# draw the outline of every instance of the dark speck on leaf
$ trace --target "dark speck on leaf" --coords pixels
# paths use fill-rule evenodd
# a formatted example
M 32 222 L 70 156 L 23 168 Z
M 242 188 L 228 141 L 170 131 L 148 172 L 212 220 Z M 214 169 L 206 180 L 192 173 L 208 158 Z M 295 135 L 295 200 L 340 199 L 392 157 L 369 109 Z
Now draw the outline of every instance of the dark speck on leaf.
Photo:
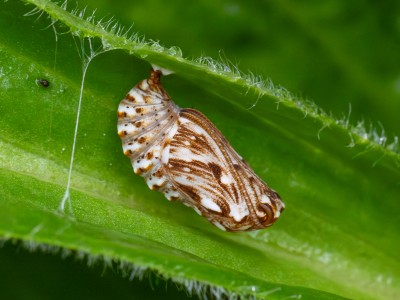
M 41 79 L 37 79 L 37 82 L 42 86 L 46 88 L 49 87 L 50 84 L 48 80 L 40 78 Z

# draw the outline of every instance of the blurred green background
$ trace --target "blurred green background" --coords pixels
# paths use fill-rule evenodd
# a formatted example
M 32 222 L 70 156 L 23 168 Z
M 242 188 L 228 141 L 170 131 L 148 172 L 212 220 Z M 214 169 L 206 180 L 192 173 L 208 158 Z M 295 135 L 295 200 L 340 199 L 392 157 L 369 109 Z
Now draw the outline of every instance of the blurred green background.
M 108 0 L 98 1 L 78 0 L 79 6 L 87 5 L 88 9 L 97 9 L 97 16 L 113 16 L 128 28 L 134 22 L 133 30 L 143 34 L 148 39 L 159 40 L 165 46 L 180 46 L 184 57 L 195 58 L 205 55 L 215 58 L 224 57 L 238 65 L 240 70 L 245 72 L 249 70 L 254 73 L 272 79 L 275 84 L 281 85 L 294 93 L 317 103 L 322 109 L 338 118 L 348 115 L 351 103 L 351 124 L 361 120 L 372 122 L 376 127 L 379 121 L 385 129 L 389 137 L 400 134 L 400 122 L 398 116 L 400 112 L 400 2 L 364 0 L 353 1 L 339 0 L 316 1 L 260 0 L 185 1 L 181 0 L 165 1 L 159 0 L 137 1 Z
M 79 260 L 74 257 L 74 252 L 72 256 L 61 258 L 60 253 L 50 254 L 39 251 L 31 252 L 21 242 L 8 242 L 0 249 L 0 281 L 1 299 L 8 300 L 21 300 L 28 299 L 32 300 L 49 299 L 122 299 L 131 294 L 133 299 L 182 299 L 189 298 L 194 300 L 199 298 L 195 296 L 189 297 L 185 291 L 174 283 L 164 281 L 153 273 L 146 273 L 142 281 L 137 278 L 130 280 L 129 276 L 122 276 L 121 271 L 116 264 L 112 267 L 105 267 L 103 262 L 91 264 L 89 268 L 87 260 Z

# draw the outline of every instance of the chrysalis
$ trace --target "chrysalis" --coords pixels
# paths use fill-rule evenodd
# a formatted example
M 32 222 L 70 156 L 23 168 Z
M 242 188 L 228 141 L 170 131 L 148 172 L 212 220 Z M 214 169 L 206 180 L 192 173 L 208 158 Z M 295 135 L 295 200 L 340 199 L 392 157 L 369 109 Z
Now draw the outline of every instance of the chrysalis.
M 118 133 L 122 140 L 124 154 L 130 158 L 135 173 L 144 177 L 150 189 L 162 191 L 168 200 L 179 200 L 206 218 L 213 224 L 222 230 L 237 231 L 262 229 L 273 224 L 285 207 L 278 194 L 264 183 L 235 151 L 217 128 L 199 111 L 192 109 L 181 109 L 173 102 L 160 83 L 161 71 L 152 69 L 149 79 L 143 80 L 134 87 L 121 102 L 118 109 Z

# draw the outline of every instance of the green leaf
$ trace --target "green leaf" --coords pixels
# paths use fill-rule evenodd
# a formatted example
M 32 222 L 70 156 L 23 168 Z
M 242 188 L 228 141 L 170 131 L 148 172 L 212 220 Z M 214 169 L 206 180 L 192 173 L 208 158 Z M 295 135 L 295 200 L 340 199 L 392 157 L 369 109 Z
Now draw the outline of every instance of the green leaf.
M 0 251 L 0 279 L 0 285 L 3 299 L 26 299 L 28 294 L 30 299 L 109 299 L 114 298 L 119 299 L 134 294 L 135 298 L 144 299 L 180 299 L 185 298 L 185 290 L 179 290 L 173 282 L 164 282 L 158 277 L 147 272 L 137 270 L 137 279 L 129 278 L 121 279 L 121 266 L 115 263 L 105 269 L 101 261 L 96 263 L 92 260 L 85 262 L 72 255 L 66 257 L 66 250 L 40 245 L 41 249 L 46 248 L 46 253 L 42 253 L 32 245 L 17 243 L 15 245 L 7 242 Z M 29 250 L 22 249 L 29 245 Z M 42 284 L 45 278 L 47 284 Z M 147 278 L 141 281 L 140 278 Z
M 273 299 L 297 297 L 316 299 L 338 299 L 342 297 L 372 299 L 395 298 L 399 296 L 400 263 L 398 257 L 399 241 L 398 236 L 400 204 L 398 200 L 400 172 L 397 140 L 385 148 L 384 135 L 364 129 L 362 124 L 352 127 L 347 120 L 337 120 L 325 114 L 313 104 L 296 98 L 284 90 L 231 71 L 232 67 L 207 59 L 193 61 L 182 58 L 177 48 L 166 49 L 158 45 L 122 35 L 112 23 L 99 23 L 92 18 L 85 20 L 90 14 L 69 13 L 66 9 L 46 0 L 29 0 L 29 7 L 17 1 L 3 3 L 0 13 L 0 71 L 1 100 L 0 137 L 0 236 L 4 239 L 16 239 L 39 245 L 62 247 L 73 251 L 72 255 L 93 260 L 120 262 L 127 272 L 150 269 L 162 276 L 201 292 L 209 285 L 215 293 L 242 294 Z M 129 161 L 123 156 L 119 139 L 116 133 L 116 109 L 120 100 L 133 85 L 147 76 L 150 67 L 148 62 L 173 70 L 177 74 L 163 79 L 163 84 L 180 107 L 195 107 L 207 115 L 262 178 L 282 196 L 287 208 L 277 223 L 268 230 L 246 233 L 226 233 L 215 228 L 191 210 L 178 203 L 168 203 L 160 193 L 149 191 L 141 178 L 133 174 Z M 106 52 L 95 57 L 89 66 L 86 77 L 71 186 L 72 212 L 64 215 L 57 210 L 66 188 L 82 75 L 81 45 L 89 55 L 89 40 L 95 48 Z M 41 78 L 50 81 L 47 89 L 36 82 Z M 28 16 L 24 16 L 34 5 L 39 9 Z

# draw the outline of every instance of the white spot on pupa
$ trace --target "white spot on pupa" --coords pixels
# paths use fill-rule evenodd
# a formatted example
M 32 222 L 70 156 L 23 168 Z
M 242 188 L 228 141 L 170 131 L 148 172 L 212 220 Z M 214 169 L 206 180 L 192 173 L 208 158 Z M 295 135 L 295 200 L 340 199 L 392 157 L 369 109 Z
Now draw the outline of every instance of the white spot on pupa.
M 129 93 L 131 96 L 135 98 L 135 102 L 138 103 L 144 103 L 144 100 L 141 94 L 140 94 L 134 89 L 132 89 Z
M 224 184 L 228 185 L 232 183 L 232 182 L 231 178 L 225 175 L 222 175 L 221 178 L 221 182 Z
M 148 152 L 148 153 L 152 153 L 153 159 L 155 162 L 156 163 L 158 164 L 159 160 L 160 162 L 161 152 L 161 146 L 159 145 L 155 145 L 157 146 L 153 146 Z M 154 158 L 157 157 L 157 159 Z
M 207 209 L 212 210 L 218 212 L 222 212 L 221 208 L 214 202 L 209 198 L 202 198 L 201 201 L 201 205 Z
M 169 137 L 172 139 L 174 135 L 175 135 L 178 130 L 178 126 L 177 123 L 174 123 L 174 124 L 170 130 L 168 134 L 168 138 Z
M 190 142 L 186 140 L 184 142 L 185 145 L 189 146 L 190 144 Z
M 147 84 L 147 80 L 143 80 L 140 84 L 140 86 L 143 90 L 147 90 L 149 87 L 148 82 Z
M 264 194 L 261 196 L 261 203 L 264 203 L 271 204 L 271 202 L 268 196 Z
M 226 231 L 226 229 L 223 225 L 216 221 L 211 222 L 217 227 L 222 230 L 225 231 Z
M 189 137 L 193 140 L 196 140 L 196 137 L 194 136 Z
M 152 64 L 152 67 L 154 71 L 161 71 L 161 74 L 166 76 L 167 75 L 173 74 L 174 72 L 170 70 L 163 68 L 154 64 Z
M 162 151 L 161 156 L 161 160 L 163 164 L 168 164 L 170 151 L 170 145 L 167 145 Z M 170 167 L 171 167 L 171 165 L 167 165 Z
M 248 211 L 244 212 L 241 212 L 241 206 L 237 205 L 230 205 L 230 214 L 229 214 L 236 222 L 240 222 L 244 217 L 248 215 Z
M 126 103 L 121 103 L 118 108 L 118 112 L 120 113 L 124 113 L 124 111 L 127 115 L 127 117 L 130 117 L 135 115 L 136 113 L 133 106 L 129 105 L 126 105 Z
M 128 135 L 129 134 L 133 134 L 137 132 L 138 130 L 139 129 L 130 123 L 121 123 L 123 124 L 118 124 L 118 132 L 121 132 L 126 131 Z
M 162 178 L 158 178 L 154 176 L 150 179 L 146 179 L 146 182 L 150 189 L 152 189 L 156 186 L 163 186 L 165 183 L 167 179 L 165 176 L 160 177 Z
M 180 116 L 179 121 L 181 124 L 191 123 L 192 122 L 188 119 L 183 117 L 181 117 Z
M 152 163 L 151 160 L 143 159 L 138 162 L 135 160 L 133 165 L 134 167 L 135 174 L 137 170 L 138 172 L 138 169 L 143 168 L 143 169 L 147 169 L 150 165 Z
M 188 180 L 187 176 L 176 176 L 175 179 L 176 182 L 181 184 L 184 185 L 192 185 L 193 183 L 192 181 Z
M 139 149 L 143 147 L 143 144 L 137 143 L 139 142 L 135 142 L 131 145 L 127 144 L 123 144 L 123 151 L 126 152 L 124 151 L 129 151 L 129 150 L 133 152 L 135 152 Z
M 190 168 L 186 167 L 185 167 L 182 169 L 186 172 L 190 172 Z
M 195 206 L 191 207 L 195 210 L 195 212 L 199 214 L 200 215 L 202 215 L 201 211 Z
M 166 191 L 168 192 L 164 192 L 165 197 L 170 201 L 171 201 L 172 197 L 179 198 L 177 197 L 181 197 L 180 196 L 179 192 L 171 190 Z M 167 184 L 168 186 L 168 183 Z

